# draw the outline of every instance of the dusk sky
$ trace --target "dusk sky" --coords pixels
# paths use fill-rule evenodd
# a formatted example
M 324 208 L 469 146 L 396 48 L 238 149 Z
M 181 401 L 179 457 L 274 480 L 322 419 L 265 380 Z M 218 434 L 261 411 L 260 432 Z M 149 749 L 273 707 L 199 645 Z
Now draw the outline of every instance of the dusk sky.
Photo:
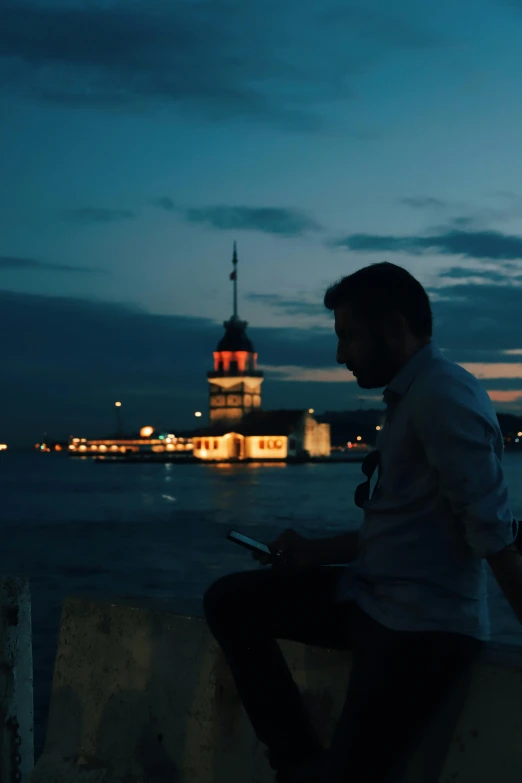
M 482 379 L 498 411 L 522 412 L 522 0 L 396 0 L 204 0 L 88 1 L 0 0 L 0 316 L 3 335 L 0 440 L 15 445 L 39 441 L 44 431 L 55 437 L 104 435 L 114 429 L 114 400 L 122 400 L 124 423 L 130 428 L 148 424 L 170 429 L 192 426 L 195 410 L 208 410 L 206 373 L 232 307 L 230 275 L 233 240 L 238 242 L 241 317 L 246 319 L 265 374 L 263 407 L 312 407 L 317 411 L 380 405 L 381 393 L 362 392 L 346 369 L 336 367 L 332 318 L 322 307 L 324 288 L 336 279 L 370 263 L 387 260 L 406 266 L 427 288 L 433 301 L 436 340 L 445 353 Z

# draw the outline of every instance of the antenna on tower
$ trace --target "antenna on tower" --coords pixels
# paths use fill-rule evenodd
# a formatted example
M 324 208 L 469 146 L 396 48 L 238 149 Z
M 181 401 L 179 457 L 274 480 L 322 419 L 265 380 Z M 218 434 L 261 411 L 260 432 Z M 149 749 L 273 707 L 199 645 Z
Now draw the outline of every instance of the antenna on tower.
M 232 261 L 234 269 L 230 275 L 230 279 L 232 280 L 234 285 L 233 290 L 233 319 L 236 320 L 238 319 L 237 289 L 237 266 L 238 262 L 236 241 L 234 241 L 233 252 L 233 257 Z

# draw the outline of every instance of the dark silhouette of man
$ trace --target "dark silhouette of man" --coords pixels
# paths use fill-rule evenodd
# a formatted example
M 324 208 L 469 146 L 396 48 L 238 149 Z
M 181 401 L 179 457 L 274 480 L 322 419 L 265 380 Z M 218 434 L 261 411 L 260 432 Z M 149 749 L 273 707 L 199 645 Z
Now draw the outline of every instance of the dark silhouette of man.
M 334 312 L 338 363 L 346 365 L 362 389 L 384 388 L 386 419 L 374 451 L 363 463 L 364 482 L 357 489 L 355 502 L 365 510 L 361 529 L 328 538 L 308 539 L 289 529 L 270 545 L 272 550 L 284 552 L 288 565 L 232 574 L 218 580 L 205 592 L 204 607 L 209 627 L 225 653 L 239 693 L 259 740 L 265 744 L 278 781 L 385 783 L 397 780 L 408 754 L 446 690 L 475 658 L 489 635 L 486 577 L 487 562 L 517 615 L 522 621 L 522 562 L 514 543 L 518 528 L 510 509 L 502 467 L 503 439 L 491 401 L 477 378 L 444 356 L 432 341 L 432 313 L 429 298 L 421 284 L 405 269 L 387 262 L 364 267 L 327 289 L 324 305 Z M 276 640 L 285 639 L 352 651 L 352 668 L 344 706 L 329 748 L 323 752 Z

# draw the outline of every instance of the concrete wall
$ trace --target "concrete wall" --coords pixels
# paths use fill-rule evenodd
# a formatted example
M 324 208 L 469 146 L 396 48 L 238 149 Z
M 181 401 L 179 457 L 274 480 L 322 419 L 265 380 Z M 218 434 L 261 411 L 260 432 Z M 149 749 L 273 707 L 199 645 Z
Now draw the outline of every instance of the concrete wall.
M 15 783 L 18 779 L 24 783 L 33 767 L 34 759 L 33 681 L 32 650 L 31 603 L 28 579 L 24 577 L 0 577 L 0 783 Z
M 68 598 L 63 611 L 45 750 L 28 783 L 247 783 L 273 783 L 273 775 L 239 703 L 229 672 L 203 621 L 170 614 L 168 606 L 149 602 L 102 602 Z M 522 669 L 517 661 L 482 661 L 472 672 L 470 692 L 463 681 L 436 717 L 432 729 L 411 763 L 404 783 L 494 783 L 518 783 L 522 777 Z M 350 668 L 350 655 L 284 642 L 283 649 L 322 737 L 327 741 L 341 706 Z

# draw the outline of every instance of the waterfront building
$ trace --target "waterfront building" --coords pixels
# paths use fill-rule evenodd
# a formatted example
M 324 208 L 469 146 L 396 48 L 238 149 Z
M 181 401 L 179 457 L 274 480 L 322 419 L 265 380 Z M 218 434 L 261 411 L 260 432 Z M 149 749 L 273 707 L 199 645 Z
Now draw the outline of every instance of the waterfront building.
M 330 428 L 328 424 L 320 423 L 306 410 L 286 410 L 264 411 L 259 410 L 248 413 L 232 430 L 221 427 L 214 427 L 193 439 L 193 453 L 195 457 L 208 461 L 232 460 L 236 461 L 247 460 L 265 461 L 269 460 L 306 459 L 313 457 L 330 457 Z

